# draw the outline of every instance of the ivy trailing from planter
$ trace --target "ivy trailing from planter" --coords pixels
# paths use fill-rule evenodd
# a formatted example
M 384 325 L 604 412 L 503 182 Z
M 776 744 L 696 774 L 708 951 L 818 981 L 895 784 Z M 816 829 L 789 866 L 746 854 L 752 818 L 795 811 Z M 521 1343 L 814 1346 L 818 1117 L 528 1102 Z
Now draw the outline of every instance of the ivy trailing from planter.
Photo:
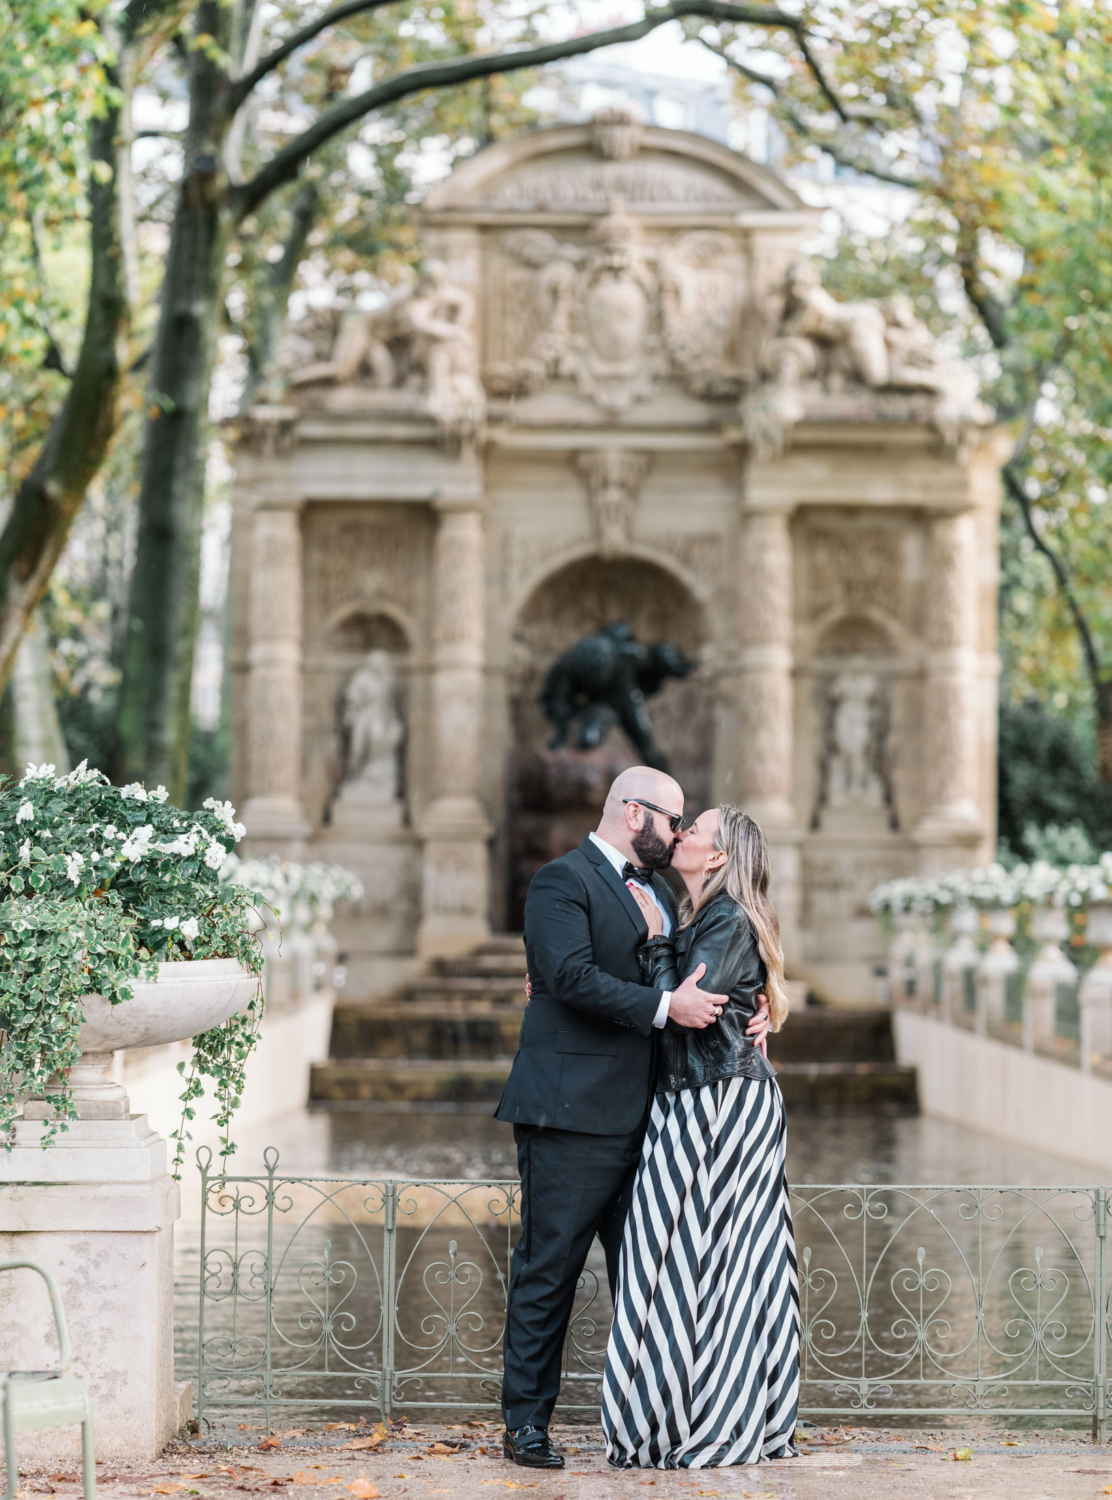
M 220 872 L 244 830 L 230 805 L 209 800 L 201 811 L 187 813 L 170 804 L 162 786 L 150 792 L 137 783 L 119 789 L 85 764 L 60 777 L 53 766 L 29 767 L 21 782 L 0 785 L 0 1136 L 9 1141 L 22 1096 L 50 1096 L 54 1117 L 43 1137 L 46 1145 L 77 1116 L 66 1074 L 80 1056 L 81 997 L 96 992 L 115 1004 L 131 1000 L 136 978 L 156 979 L 160 962 L 233 957 L 258 976 L 264 963 L 255 933 L 260 896 L 240 886 L 221 883 Z M 195 1037 L 182 1100 L 184 1114 L 176 1136 L 175 1174 L 180 1165 L 205 1078 L 212 1081 L 223 1157 L 235 1151 L 228 1130 L 243 1089 L 244 1067 L 257 1039 L 263 1007 L 261 984 L 245 1011 Z

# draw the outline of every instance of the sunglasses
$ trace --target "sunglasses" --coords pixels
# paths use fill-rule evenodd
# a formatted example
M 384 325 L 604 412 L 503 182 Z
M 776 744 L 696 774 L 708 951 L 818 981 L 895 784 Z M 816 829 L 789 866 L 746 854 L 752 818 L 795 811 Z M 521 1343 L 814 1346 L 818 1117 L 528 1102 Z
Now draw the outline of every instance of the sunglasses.
M 683 825 L 684 817 L 683 813 L 673 813 L 659 806 L 640 799 L 623 799 L 623 805 L 634 804 L 661 814 L 666 818 L 673 833 L 678 833 Z

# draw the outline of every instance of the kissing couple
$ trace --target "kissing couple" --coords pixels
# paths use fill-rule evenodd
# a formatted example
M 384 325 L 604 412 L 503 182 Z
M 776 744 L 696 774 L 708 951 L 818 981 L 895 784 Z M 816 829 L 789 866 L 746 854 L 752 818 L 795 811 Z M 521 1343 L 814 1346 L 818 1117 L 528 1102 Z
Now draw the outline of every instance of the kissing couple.
M 514 1125 L 521 1180 L 521 1236 L 513 1250 L 504 1341 L 503 1405 L 506 1458 L 534 1469 L 564 1466 L 548 1432 L 576 1288 L 594 1236 L 602 1241 L 615 1311 L 603 1380 L 602 1418 L 608 1459 L 614 1467 L 704 1468 L 793 1456 L 799 1385 L 799 1313 L 796 1259 L 786 1175 L 784 1102 L 765 1052 L 766 1031 L 779 1029 L 788 1012 L 778 920 L 769 896 L 770 859 L 762 830 L 749 816 L 726 803 L 703 812 L 685 829 L 683 791 L 659 770 L 634 766 L 611 786 L 598 828 L 575 850 L 539 870 L 526 897 L 525 934 L 530 990 L 514 1064 L 495 1116 Z M 680 901 L 661 870 L 671 866 L 687 889 Z

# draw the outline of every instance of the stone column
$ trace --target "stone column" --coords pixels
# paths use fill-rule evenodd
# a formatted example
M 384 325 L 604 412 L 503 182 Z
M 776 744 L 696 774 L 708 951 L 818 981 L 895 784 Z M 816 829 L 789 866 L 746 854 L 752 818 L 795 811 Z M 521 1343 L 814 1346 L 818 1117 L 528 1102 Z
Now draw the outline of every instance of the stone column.
M 926 673 L 922 703 L 923 811 L 913 837 L 922 848 L 924 872 L 952 863 L 959 850 L 971 848 L 983 832 L 978 793 L 979 663 L 978 655 L 976 522 L 972 511 L 936 517 L 930 524 L 925 613 Z
M 303 841 L 309 830 L 301 804 L 302 702 L 302 586 L 300 513 L 296 506 L 266 506 L 255 511 L 252 527 L 247 694 L 247 798 L 241 813 L 252 845 L 279 843 L 284 853 L 291 841 Z
M 483 514 L 475 503 L 440 504 L 433 565 L 431 711 L 431 797 L 422 821 L 422 916 L 417 949 L 423 957 L 463 953 L 488 937 L 489 825 L 480 800 L 482 772 L 484 665 L 485 553 Z
M 773 894 L 778 909 L 786 957 L 798 960 L 801 895 L 800 847 L 801 835 L 792 800 L 793 752 L 793 559 L 788 510 L 748 510 L 743 517 L 741 563 L 745 585 L 741 593 L 739 698 L 741 807 L 760 823 L 773 851 Z

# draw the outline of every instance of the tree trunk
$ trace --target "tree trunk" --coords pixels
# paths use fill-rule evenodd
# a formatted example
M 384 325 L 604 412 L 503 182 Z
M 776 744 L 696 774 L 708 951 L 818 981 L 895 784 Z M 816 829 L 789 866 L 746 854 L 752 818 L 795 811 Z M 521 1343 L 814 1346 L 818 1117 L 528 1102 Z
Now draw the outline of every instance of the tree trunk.
M 90 129 L 90 283 L 88 309 L 80 353 L 67 396 L 49 431 L 35 465 L 19 487 L 0 536 L 0 691 L 10 680 L 20 643 L 43 596 L 88 486 L 102 466 L 118 425 L 118 404 L 126 358 L 129 317 L 120 237 L 117 162 L 118 106 L 92 122 Z
M 1107 679 L 1100 682 L 1095 690 L 1097 755 L 1100 780 L 1105 783 L 1112 783 L 1112 680 Z
M 283 246 L 282 255 L 274 264 L 268 265 L 257 294 L 257 304 L 249 334 L 247 351 L 248 373 L 241 404 L 243 411 L 248 410 L 261 393 L 265 393 L 272 373 L 279 342 L 286 323 L 289 299 L 298 268 L 319 207 L 319 192 L 312 182 L 299 186 L 290 207 L 291 227 Z
M 205 0 L 196 11 L 196 32 L 216 39 L 191 53 L 191 115 L 185 143 L 184 170 L 166 266 L 159 323 L 153 353 L 140 482 L 137 551 L 132 579 L 117 732 L 116 779 L 165 783 L 175 801 L 184 799 L 187 783 L 193 653 L 197 628 L 200 540 L 204 504 L 209 392 L 215 359 L 224 264 L 230 229 L 222 155 L 227 128 L 227 78 L 218 59 L 227 46 L 231 10 L 217 0 Z

